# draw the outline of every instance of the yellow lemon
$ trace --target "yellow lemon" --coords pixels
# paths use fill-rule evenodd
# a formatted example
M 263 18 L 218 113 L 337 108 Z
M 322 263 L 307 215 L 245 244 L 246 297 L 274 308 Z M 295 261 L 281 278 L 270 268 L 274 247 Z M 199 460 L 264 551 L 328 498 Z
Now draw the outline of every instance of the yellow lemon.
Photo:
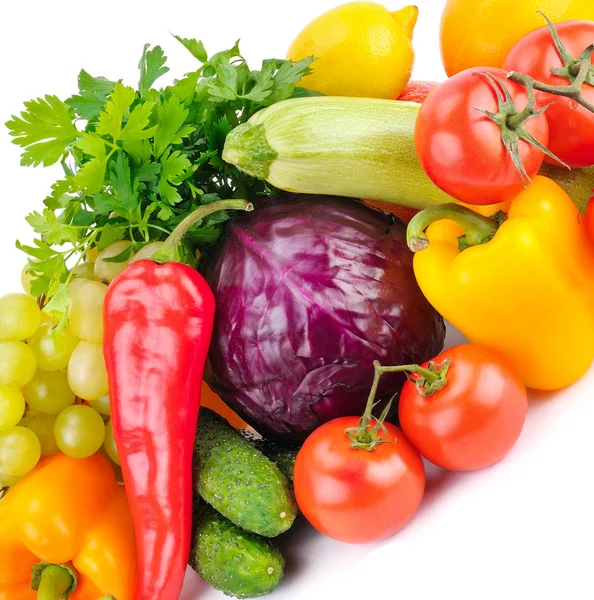
M 414 59 L 414 54 L 411 41 L 418 14 L 417 6 L 410 6 L 392 13 L 383 6 L 372 2 L 352 2 L 340 6 L 325 13 L 307 25 L 294 41 L 288 52 L 288 58 L 297 61 L 312 55 L 316 58 L 312 66 L 312 73 L 304 78 L 300 84 L 308 89 L 329 95 L 394 99 L 398 97 L 410 78 Z
M 444 66 L 449 77 L 470 67 L 489 66 L 500 68 L 512 47 L 526 34 L 547 24 L 539 11 L 543 12 L 554 23 L 574 19 L 594 21 L 594 0 L 448 0 L 443 13 L 441 27 L 441 47 Z

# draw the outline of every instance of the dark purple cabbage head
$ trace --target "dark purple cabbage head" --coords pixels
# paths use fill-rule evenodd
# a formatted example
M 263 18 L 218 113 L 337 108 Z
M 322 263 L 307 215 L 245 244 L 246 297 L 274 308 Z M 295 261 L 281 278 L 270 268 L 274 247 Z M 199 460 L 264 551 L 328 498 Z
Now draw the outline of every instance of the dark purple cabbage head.
M 445 332 L 443 320 L 422 295 L 413 275 L 412 256 L 405 242 L 405 224 L 356 200 L 323 196 L 283 194 L 257 203 L 256 211 L 230 220 L 222 241 L 209 258 L 204 271 L 217 299 L 215 327 L 209 357 L 208 380 L 215 391 L 262 435 L 286 441 L 303 441 L 317 426 L 338 416 L 361 416 L 372 383 L 374 359 L 386 365 L 422 362 L 435 356 L 443 347 Z M 400 390 L 406 377 L 402 374 L 383 376 L 379 397 L 386 401 Z

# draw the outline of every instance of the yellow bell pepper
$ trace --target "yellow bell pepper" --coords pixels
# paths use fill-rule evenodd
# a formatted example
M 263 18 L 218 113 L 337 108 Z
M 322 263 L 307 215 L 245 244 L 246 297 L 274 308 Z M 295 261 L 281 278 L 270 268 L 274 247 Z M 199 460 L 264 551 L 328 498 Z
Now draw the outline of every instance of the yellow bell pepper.
M 500 225 L 494 220 L 481 216 L 458 205 L 436 206 L 421 212 L 410 222 L 408 232 L 409 245 L 414 252 L 414 271 L 421 289 L 431 304 L 472 342 L 487 345 L 502 352 L 516 368 L 528 387 L 544 390 L 563 388 L 578 380 L 589 368 L 594 358 L 594 247 L 588 239 L 583 221 L 571 199 L 553 180 L 539 176 L 512 201 L 506 220 Z
M 42 461 L 36 469 L 15 485 L 0 502 L 0 600 L 56 600 L 68 597 L 72 600 L 98 600 L 102 598 L 114 598 L 118 600 L 133 600 L 136 580 L 136 552 L 134 531 L 124 489 L 117 484 L 113 471 L 107 459 L 99 455 L 80 460 L 57 454 Z M 31 590 L 31 581 L 38 590 Z

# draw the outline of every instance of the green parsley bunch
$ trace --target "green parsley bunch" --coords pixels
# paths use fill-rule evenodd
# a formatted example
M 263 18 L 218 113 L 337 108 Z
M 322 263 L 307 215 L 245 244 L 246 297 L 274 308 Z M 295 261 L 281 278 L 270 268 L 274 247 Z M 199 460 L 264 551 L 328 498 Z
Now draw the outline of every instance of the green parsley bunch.
M 264 61 L 259 71 L 251 71 L 237 46 L 209 57 L 200 41 L 176 37 L 197 60 L 200 66 L 169 86 L 159 89 L 152 86 L 168 69 L 162 47 L 145 45 L 139 65 L 140 74 L 138 89 L 81 71 L 78 78 L 79 93 L 64 101 L 51 95 L 26 102 L 24 111 L 6 123 L 15 144 L 23 148 L 21 164 L 29 166 L 62 164 L 64 177 L 55 182 L 41 212 L 34 212 L 26 218 L 39 236 L 31 247 L 16 243 L 28 255 L 33 295 L 49 299 L 46 310 L 63 314 L 70 301 L 67 290 L 72 265 L 83 259 L 92 247 L 100 251 L 119 239 L 133 242 L 122 254 L 108 260 L 122 262 L 147 243 L 164 239 L 184 217 L 201 205 L 223 198 L 239 197 L 249 199 L 275 192 L 267 184 L 247 176 L 222 160 L 221 155 L 226 135 L 261 109 L 287 98 L 311 94 L 295 85 L 310 71 L 311 58 L 297 62 L 273 59 Z M 226 213 L 216 213 L 196 225 L 185 239 L 185 256 L 190 260 L 198 248 L 214 243 L 220 235 L 222 222 L 229 218 Z

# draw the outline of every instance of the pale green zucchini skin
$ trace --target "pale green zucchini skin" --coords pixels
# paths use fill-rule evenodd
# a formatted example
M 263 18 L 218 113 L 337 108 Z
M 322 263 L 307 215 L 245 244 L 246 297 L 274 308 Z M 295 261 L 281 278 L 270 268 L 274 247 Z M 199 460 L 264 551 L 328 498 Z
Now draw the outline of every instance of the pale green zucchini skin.
M 266 180 L 275 187 L 290 192 L 320 194 L 362 198 L 392 203 L 418 209 L 455 200 L 436 186 L 425 173 L 418 160 L 414 143 L 414 127 L 420 104 L 389 100 L 319 96 L 282 101 L 255 114 L 252 118 L 228 134 L 222 158 L 249 175 Z M 579 208 L 584 206 L 594 186 L 594 168 L 582 169 L 568 173 L 556 168 L 545 166 L 542 173 L 554 178 L 567 191 Z

